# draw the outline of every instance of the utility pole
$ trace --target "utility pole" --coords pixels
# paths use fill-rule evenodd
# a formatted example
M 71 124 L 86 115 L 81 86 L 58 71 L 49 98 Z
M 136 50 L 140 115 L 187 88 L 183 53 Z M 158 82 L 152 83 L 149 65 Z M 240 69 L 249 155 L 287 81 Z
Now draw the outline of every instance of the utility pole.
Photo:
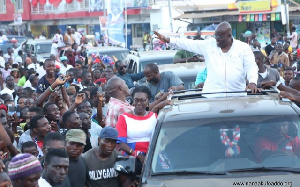
M 289 15 L 288 11 L 287 4 L 286 0 L 284 0 L 285 11 L 286 19 L 286 24 L 287 36 L 289 39 L 290 35 L 289 20 Z
M 170 20 L 170 27 L 172 33 L 173 31 L 173 22 L 171 8 L 171 0 L 168 0 L 169 16 Z

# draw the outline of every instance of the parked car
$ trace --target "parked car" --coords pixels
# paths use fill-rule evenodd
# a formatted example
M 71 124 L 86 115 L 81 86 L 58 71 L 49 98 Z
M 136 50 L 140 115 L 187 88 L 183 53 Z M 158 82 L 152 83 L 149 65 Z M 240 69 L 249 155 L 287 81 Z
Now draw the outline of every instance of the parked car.
M 166 187 L 199 186 L 213 187 L 220 186 L 246 186 L 250 184 L 260 184 L 260 186 L 271 186 L 275 184 L 285 186 L 300 186 L 300 143 L 299 138 L 300 110 L 293 102 L 280 100 L 276 91 L 266 91 L 256 94 L 249 93 L 244 97 L 205 98 L 198 90 L 175 94 L 172 99 L 173 105 L 166 107 L 159 112 L 157 125 L 152 136 L 140 179 L 140 186 L 162 186 Z M 120 157 L 116 163 L 114 168 L 119 172 L 133 174 L 135 167 L 127 165 L 127 160 L 134 160 L 135 158 L 124 158 Z
M 128 70 L 129 70 L 133 73 L 138 73 L 142 71 L 146 65 L 150 63 L 154 63 L 158 65 L 165 64 L 173 64 L 173 58 L 175 55 L 177 51 L 173 50 L 164 50 L 160 51 L 144 51 L 142 52 L 130 51 L 130 55 L 129 53 L 126 60 L 128 64 Z
M 26 44 L 25 45 L 25 51 L 30 50 L 32 54 L 32 55 L 37 57 L 37 61 L 40 62 L 44 62 L 45 60 L 46 59 L 50 57 L 51 53 L 52 40 L 28 40 Z
M 166 64 L 158 65 L 159 69 L 160 72 L 169 71 L 171 71 L 177 75 L 184 83 L 185 89 L 187 90 L 196 88 L 195 87 L 195 82 L 197 75 L 199 71 L 203 71 L 205 68 L 206 67 L 204 62 L 191 62 L 189 63 L 170 64 Z

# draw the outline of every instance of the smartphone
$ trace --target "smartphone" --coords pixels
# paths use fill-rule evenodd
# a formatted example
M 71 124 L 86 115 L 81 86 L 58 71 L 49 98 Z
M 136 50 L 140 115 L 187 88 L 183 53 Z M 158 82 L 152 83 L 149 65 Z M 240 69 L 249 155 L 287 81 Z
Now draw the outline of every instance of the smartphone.
M 59 78 L 61 81 L 64 81 L 66 78 L 60 75 Z
M 10 104 L 8 106 L 8 114 L 12 116 L 15 112 L 16 111 L 15 107 Z
M 18 117 L 20 117 L 20 107 L 18 106 L 16 106 L 15 109 L 16 112 Z

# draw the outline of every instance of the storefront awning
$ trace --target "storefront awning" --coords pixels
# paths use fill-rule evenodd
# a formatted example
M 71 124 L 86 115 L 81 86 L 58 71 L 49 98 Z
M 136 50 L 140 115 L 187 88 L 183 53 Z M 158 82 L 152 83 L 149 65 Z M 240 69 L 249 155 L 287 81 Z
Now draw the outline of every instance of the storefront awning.
M 10 26 L 16 26 L 18 25 L 14 24 L 14 22 L 11 23 L 7 25 Z M 26 24 L 28 21 L 22 21 L 22 25 Z
M 201 18 L 214 17 L 228 15 L 239 15 L 239 12 L 237 11 L 219 11 L 221 12 L 217 12 L 201 13 L 197 13 L 183 14 L 179 16 L 174 18 L 175 19 L 188 19 Z

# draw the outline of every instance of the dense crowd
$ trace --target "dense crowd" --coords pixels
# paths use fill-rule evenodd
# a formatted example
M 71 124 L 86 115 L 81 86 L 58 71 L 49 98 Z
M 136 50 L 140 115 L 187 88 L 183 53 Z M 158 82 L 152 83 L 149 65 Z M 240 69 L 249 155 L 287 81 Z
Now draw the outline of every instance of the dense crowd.
M 114 169 L 114 164 L 118 155 L 130 155 L 136 157 L 136 169 L 137 175 L 141 172 L 151 137 L 157 122 L 157 115 L 160 109 L 171 104 L 170 96 L 172 92 L 185 89 L 182 80 L 171 71 L 160 72 L 156 64 L 147 64 L 141 73 L 131 74 L 127 73 L 127 64 L 115 58 L 104 59 L 94 54 L 91 59 L 87 57 L 84 49 L 89 45 L 87 39 L 80 37 L 72 29 L 68 29 L 66 34 L 62 37 L 60 29 L 54 37 L 50 57 L 41 63 L 28 51 L 20 50 L 16 52 L 11 48 L 7 48 L 7 55 L 0 51 L 0 64 L 1 68 L 0 85 L 0 110 L 1 114 L 0 123 L 0 143 L 1 159 L 0 186 L 30 187 L 35 186 L 91 187 L 102 186 L 136 186 L 138 182 L 129 176 L 118 174 Z M 243 43 L 234 41 L 229 34 L 227 43 L 223 36 L 216 35 L 217 47 L 215 40 L 200 41 L 199 38 L 190 43 L 183 40 L 170 40 L 156 33 L 161 41 L 178 45 L 199 47 L 209 68 L 219 68 L 207 63 L 211 51 L 205 51 L 211 47 L 217 50 L 222 49 L 228 59 L 236 57 L 230 54 L 230 47 L 237 48 L 243 48 L 250 51 L 248 60 L 253 60 L 251 67 L 240 66 L 248 71 L 248 88 L 254 89 L 274 86 L 286 92 L 281 92 L 281 97 L 287 97 L 299 103 L 300 79 L 294 74 L 299 70 L 297 60 L 297 47 L 294 43 L 295 29 L 293 28 L 292 38 L 288 38 L 281 35 L 272 35 L 271 43 L 261 50 L 260 43 L 254 37 L 247 46 Z M 218 73 L 214 79 L 211 69 L 206 69 L 198 74 L 196 81 L 196 88 L 205 86 L 212 90 L 222 88 L 223 80 L 218 83 Z M 203 57 L 196 57 L 193 50 L 179 51 L 177 63 L 199 61 L 204 61 Z M 230 75 L 234 84 L 233 89 L 240 87 L 245 87 L 244 72 L 240 74 L 241 81 L 236 84 L 234 74 Z M 224 36 L 232 31 L 226 22 L 218 28 Z M 63 47 L 67 47 L 65 56 L 58 57 L 59 51 Z M 202 48 L 196 42 L 207 42 L 206 48 Z M 209 80 L 206 78 L 209 71 L 211 72 Z M 242 59 L 235 59 L 230 62 L 237 62 Z
M 147 151 L 151 135 L 155 127 L 159 110 L 171 102 L 168 96 L 174 91 L 184 89 L 183 82 L 172 72 L 159 72 L 157 64 L 148 64 L 142 73 L 134 74 L 127 74 L 127 64 L 117 59 L 110 63 L 104 63 L 100 56 L 95 56 L 87 61 L 81 50 L 85 47 L 85 40 L 78 40 L 79 44 L 67 37 L 59 45 L 57 34 L 53 39 L 53 43 L 50 57 L 40 64 L 28 50 L 24 56 L 24 51 L 20 50 L 15 54 L 13 49 L 9 48 L 6 54 L 0 53 L 1 76 L 0 109 L 1 113 L 0 142 L 1 160 L 3 161 L 0 186 L 10 183 L 14 186 L 62 186 L 66 187 L 101 186 L 135 186 L 136 182 L 133 177 L 120 175 L 113 169 L 116 158 L 120 155 L 131 155 L 136 157 L 137 167 L 137 173 L 141 171 Z M 53 49 L 58 49 L 63 46 L 68 47 L 66 55 L 59 58 Z

